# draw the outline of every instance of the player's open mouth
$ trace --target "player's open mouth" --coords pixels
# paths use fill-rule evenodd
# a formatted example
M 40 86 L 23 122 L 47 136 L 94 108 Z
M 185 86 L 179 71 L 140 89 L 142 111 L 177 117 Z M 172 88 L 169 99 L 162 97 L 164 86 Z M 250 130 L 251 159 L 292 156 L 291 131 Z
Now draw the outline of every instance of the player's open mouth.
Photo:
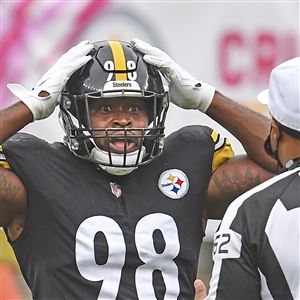
M 137 148 L 137 143 L 135 140 L 131 139 L 125 139 L 127 140 L 121 139 L 116 139 L 118 138 L 110 140 L 109 146 L 111 152 L 116 153 L 132 152 L 136 150 Z

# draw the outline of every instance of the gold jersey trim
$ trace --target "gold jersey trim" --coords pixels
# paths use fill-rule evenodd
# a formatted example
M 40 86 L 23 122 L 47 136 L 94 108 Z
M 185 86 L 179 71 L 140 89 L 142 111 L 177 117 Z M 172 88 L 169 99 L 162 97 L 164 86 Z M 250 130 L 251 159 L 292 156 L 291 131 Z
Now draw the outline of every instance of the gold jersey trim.
M 3 152 L 3 148 L 1 144 L 0 147 L 0 166 L 6 169 L 10 170 L 11 168 L 8 162 L 7 161 L 5 156 Z
M 19 269 L 19 266 L 14 253 L 7 239 L 7 237 L 3 229 L 1 227 L 0 230 L 0 244 L 1 262 L 3 263 L 7 263 L 17 269 Z
M 217 168 L 219 166 L 232 157 L 236 155 L 235 154 L 232 148 L 230 141 L 226 138 L 221 136 L 217 131 L 213 130 L 211 134 L 211 136 L 215 144 L 215 150 L 212 163 L 212 172 L 214 172 Z

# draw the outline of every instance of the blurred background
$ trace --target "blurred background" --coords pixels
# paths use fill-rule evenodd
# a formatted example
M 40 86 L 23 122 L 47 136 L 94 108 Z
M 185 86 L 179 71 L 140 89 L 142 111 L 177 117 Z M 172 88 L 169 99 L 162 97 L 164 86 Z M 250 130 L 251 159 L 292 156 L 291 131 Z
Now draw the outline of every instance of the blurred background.
M 32 88 L 39 78 L 55 61 L 60 55 L 73 45 L 82 40 L 96 41 L 106 39 L 114 39 L 129 40 L 135 37 L 142 39 L 164 50 L 177 62 L 196 77 L 213 85 L 224 94 L 265 114 L 264 108 L 255 102 L 257 93 L 268 85 L 268 75 L 273 67 L 287 59 L 299 55 L 299 1 L 116 1 L 112 0 L 60 1 L 36 1 L 32 0 L 14 1 L 1 0 L 1 22 L 1 70 L 0 103 L 1 109 L 16 101 L 6 88 L 6 83 L 22 83 L 25 87 Z M 0 299 L 31 299 L 12 252 L 0 228 Z M 185 125 L 192 124 L 203 124 L 211 126 L 230 138 L 236 153 L 244 152 L 239 142 L 225 130 L 200 112 L 183 110 L 171 105 L 166 124 L 166 134 L 170 133 Z M 57 110 L 50 118 L 28 125 L 23 131 L 32 133 L 49 141 L 62 141 L 63 132 L 58 123 Z M 208 225 L 206 238 L 201 250 L 198 272 L 200 277 L 208 284 L 212 265 L 211 258 L 212 235 L 217 222 L 211 220 Z

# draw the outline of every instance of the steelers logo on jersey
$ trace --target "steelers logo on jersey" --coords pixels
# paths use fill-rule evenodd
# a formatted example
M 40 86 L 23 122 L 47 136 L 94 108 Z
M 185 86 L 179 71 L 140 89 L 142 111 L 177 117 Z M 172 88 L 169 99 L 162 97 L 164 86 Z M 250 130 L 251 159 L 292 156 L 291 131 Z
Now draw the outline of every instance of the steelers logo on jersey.
M 188 178 L 184 172 L 180 170 L 176 169 L 172 169 L 164 171 L 161 175 L 158 182 L 158 186 L 162 193 L 168 197 L 174 199 L 179 199 L 186 195 L 188 191 L 189 187 L 189 183 Z

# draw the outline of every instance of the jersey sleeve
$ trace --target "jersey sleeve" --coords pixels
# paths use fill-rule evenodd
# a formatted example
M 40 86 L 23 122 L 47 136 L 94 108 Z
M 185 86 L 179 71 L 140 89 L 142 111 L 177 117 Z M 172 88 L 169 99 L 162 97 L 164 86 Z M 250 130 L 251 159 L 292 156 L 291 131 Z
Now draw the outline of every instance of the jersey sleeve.
M 214 153 L 212 163 L 212 172 L 214 172 L 218 166 L 219 166 L 230 158 L 234 156 L 236 156 L 235 155 L 230 142 L 229 139 L 226 138 L 221 135 L 216 131 L 212 129 L 211 136 L 211 137 L 215 145 L 214 148 Z
M 3 151 L 3 148 L 1 144 L 0 147 L 0 166 L 8 170 L 12 169 L 11 168 L 9 164 Z
M 1 227 L 0 230 L 0 245 L 1 261 L 9 264 L 16 268 L 19 268 L 19 266 L 16 259 L 12 249 L 8 242 L 7 237 L 3 229 Z M 12 170 L 9 164 L 3 151 L 3 148 L 1 144 L 0 147 L 0 166 L 8 170 Z

